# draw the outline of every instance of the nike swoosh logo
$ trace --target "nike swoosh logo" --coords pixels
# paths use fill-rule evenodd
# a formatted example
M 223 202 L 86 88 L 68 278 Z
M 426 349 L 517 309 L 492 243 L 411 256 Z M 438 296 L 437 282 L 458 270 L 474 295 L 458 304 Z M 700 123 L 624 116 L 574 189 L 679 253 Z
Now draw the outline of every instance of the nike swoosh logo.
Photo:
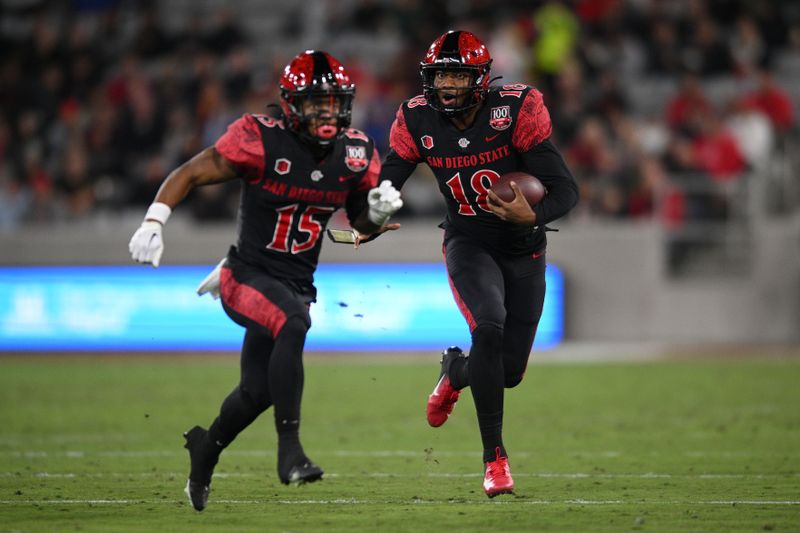
M 545 255 L 545 251 L 543 249 L 543 251 L 536 253 L 532 254 L 532 259 L 535 260 L 540 258 Z
M 352 174 L 350 175 L 344 176 L 340 176 L 339 178 L 339 182 L 343 182 L 353 178 L 356 177 L 356 174 Z
M 490 136 L 486 136 L 485 138 L 485 142 L 490 142 L 492 141 L 500 135 L 500 133 L 497 133 L 497 134 Z

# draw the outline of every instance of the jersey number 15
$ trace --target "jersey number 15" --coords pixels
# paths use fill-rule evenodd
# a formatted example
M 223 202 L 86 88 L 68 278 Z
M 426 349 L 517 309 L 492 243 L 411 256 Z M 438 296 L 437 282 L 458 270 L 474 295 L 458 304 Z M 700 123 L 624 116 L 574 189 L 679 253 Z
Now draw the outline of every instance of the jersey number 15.
M 309 235 L 307 239 L 301 242 L 296 239 L 292 240 L 290 248 L 290 237 L 295 216 L 299 209 L 299 204 L 292 204 L 276 209 L 278 215 L 272 241 L 265 247 L 271 250 L 282 252 L 301 253 L 314 248 L 321 234 L 323 227 L 322 223 L 312 217 L 316 214 L 329 214 L 335 211 L 335 207 L 307 206 L 299 215 L 297 226 L 298 231 Z

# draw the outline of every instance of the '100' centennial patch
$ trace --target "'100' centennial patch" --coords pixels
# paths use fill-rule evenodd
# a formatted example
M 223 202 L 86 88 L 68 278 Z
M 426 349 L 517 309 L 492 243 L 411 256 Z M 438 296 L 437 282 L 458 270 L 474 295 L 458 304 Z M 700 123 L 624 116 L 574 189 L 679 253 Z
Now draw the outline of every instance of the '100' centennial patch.
M 492 128 L 499 131 L 507 129 L 510 125 L 512 121 L 510 110 L 510 106 L 507 105 L 491 108 L 491 117 L 489 123 Z
M 345 145 L 346 150 L 345 163 L 348 169 L 355 172 L 361 171 L 367 166 L 366 149 L 364 146 L 359 146 Z

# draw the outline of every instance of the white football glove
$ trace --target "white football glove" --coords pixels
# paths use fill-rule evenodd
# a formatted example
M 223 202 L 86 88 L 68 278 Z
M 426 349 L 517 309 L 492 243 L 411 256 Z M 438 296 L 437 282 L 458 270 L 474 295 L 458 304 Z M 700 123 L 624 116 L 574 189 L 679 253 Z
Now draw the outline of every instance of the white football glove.
M 151 263 L 154 267 L 158 267 L 163 251 L 162 224 L 158 222 L 150 220 L 145 220 L 133 235 L 129 243 L 129 250 L 134 261 L 141 263 Z
M 369 190 L 367 199 L 369 206 L 368 217 L 371 222 L 382 227 L 387 222 L 389 218 L 403 206 L 403 202 L 400 196 L 400 192 L 394 187 L 389 180 L 383 180 L 379 186 Z
M 171 214 L 171 209 L 168 205 L 158 202 L 154 202 L 149 208 L 141 225 L 133 235 L 129 243 L 129 250 L 134 261 L 142 263 L 149 263 L 156 267 L 160 266 L 159 265 L 163 250 L 162 228 Z
M 223 258 L 211 272 L 201 281 L 196 290 L 197 294 L 201 296 L 207 293 L 211 295 L 214 300 L 218 299 L 220 296 L 220 273 L 221 269 L 225 263 L 227 258 Z

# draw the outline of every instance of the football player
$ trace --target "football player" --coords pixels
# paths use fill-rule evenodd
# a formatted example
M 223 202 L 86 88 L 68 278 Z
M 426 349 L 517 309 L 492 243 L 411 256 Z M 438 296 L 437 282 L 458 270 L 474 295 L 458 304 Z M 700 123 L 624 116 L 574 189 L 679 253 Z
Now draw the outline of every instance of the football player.
M 550 138 L 552 125 L 540 91 L 523 84 L 490 85 L 491 56 L 485 45 L 472 32 L 451 30 L 433 41 L 420 65 L 423 93 L 401 104 L 390 132 L 390 149 L 379 176 L 399 190 L 419 163 L 426 163 L 434 173 L 447 207 L 444 229 L 443 251 L 453 295 L 470 329 L 472 345 L 468 356 L 455 346 L 443 351 L 438 381 L 427 403 L 428 424 L 438 428 L 448 419 L 463 388 L 471 386 L 483 448 L 484 474 L 483 490 L 489 497 L 512 492 L 514 487 L 502 438 L 504 389 L 517 386 L 523 378 L 545 297 L 545 225 L 566 214 L 578 202 L 577 184 Z M 513 171 L 522 171 L 538 177 L 548 191 L 543 200 L 531 208 L 513 181 L 514 200 L 505 203 L 489 189 L 500 176 Z
M 162 229 L 175 206 L 195 187 L 238 179 L 243 187 L 238 215 L 238 242 L 210 277 L 220 282 L 208 291 L 218 291 L 225 311 L 233 321 L 246 328 L 241 353 L 241 381 L 223 401 L 218 415 L 207 430 L 198 425 L 184 434 L 191 465 L 186 491 L 195 509 L 202 511 L 208 502 L 212 474 L 221 452 L 266 409 L 273 405 L 278 441 L 277 475 L 283 484 L 311 482 L 321 479 L 324 471 L 307 457 L 299 439 L 300 411 L 304 377 L 302 353 L 310 323 L 309 308 L 317 293 L 313 281 L 326 225 L 334 212 L 343 206 L 354 229 L 363 233 L 379 233 L 399 226 L 386 222 L 402 205 L 399 192 L 387 182 L 376 186 L 381 162 L 371 137 L 349 127 L 355 87 L 343 66 L 334 57 L 322 51 L 305 51 L 288 63 L 280 80 L 280 119 L 249 113 L 236 120 L 216 142 L 170 173 L 160 188 L 141 225 L 128 244 L 134 260 L 158 267 L 163 250 Z

